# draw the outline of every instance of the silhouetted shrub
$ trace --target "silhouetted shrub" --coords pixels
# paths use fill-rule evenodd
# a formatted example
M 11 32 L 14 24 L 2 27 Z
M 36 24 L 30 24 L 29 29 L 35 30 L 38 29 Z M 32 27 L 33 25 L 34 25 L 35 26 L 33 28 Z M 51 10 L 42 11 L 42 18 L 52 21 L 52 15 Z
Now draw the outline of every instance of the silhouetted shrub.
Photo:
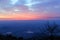
M 40 29 L 41 34 L 40 32 L 40 34 L 36 34 L 34 37 L 35 39 L 40 40 L 55 40 L 56 33 L 60 33 L 60 29 L 57 28 L 59 27 L 54 21 L 53 25 L 49 25 L 49 22 L 46 23 L 48 24 L 43 25 L 46 27 L 44 28 L 43 26 L 43 30 Z M 58 38 L 56 37 L 57 40 L 60 39 L 60 37 Z M 56 30 L 57 29 L 59 30 Z M 38 36 L 37 37 L 37 35 L 38 35 Z

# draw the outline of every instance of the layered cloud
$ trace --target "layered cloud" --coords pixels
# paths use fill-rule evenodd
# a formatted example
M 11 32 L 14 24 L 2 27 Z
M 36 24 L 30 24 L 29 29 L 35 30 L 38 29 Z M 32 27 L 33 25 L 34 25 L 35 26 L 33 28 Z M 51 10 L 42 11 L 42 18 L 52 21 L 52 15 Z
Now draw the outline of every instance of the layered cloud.
M 20 18 L 20 19 L 23 19 L 21 18 L 21 15 L 24 15 L 23 17 L 25 17 L 26 20 L 26 16 L 28 18 L 29 15 L 31 15 L 29 18 L 31 19 L 41 19 L 41 18 L 44 19 L 44 17 L 48 18 L 48 17 L 59 17 L 60 16 L 60 0 L 0 0 L 0 15 L 2 15 L 0 16 L 1 19 L 1 16 L 5 16 L 3 18 L 6 17 L 7 18 L 7 16 L 8 16 L 8 18 L 13 18 L 14 14 L 16 16 L 18 15 L 19 17 L 17 17 L 17 18 L 15 17 L 14 18 L 16 18 L 17 19 Z M 10 15 L 9 17 L 8 15 Z M 35 18 L 37 16 L 37 18 Z M 29 14 L 29 15 L 28 14 Z M 7 15 L 7 16 L 6 15 Z M 52 15 L 52 16 L 51 16 Z M 31 17 L 31 18 L 30 18 Z M 40 17 L 40 18 L 39 18 Z

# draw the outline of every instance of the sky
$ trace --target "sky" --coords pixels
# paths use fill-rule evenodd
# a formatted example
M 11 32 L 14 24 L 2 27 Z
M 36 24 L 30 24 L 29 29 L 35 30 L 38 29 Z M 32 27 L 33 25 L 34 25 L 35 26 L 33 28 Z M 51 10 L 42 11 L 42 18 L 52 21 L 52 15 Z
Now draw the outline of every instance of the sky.
M 60 18 L 60 0 L 0 0 L 0 21 L 1 19 L 6 20 L 38 20 L 52 18 Z

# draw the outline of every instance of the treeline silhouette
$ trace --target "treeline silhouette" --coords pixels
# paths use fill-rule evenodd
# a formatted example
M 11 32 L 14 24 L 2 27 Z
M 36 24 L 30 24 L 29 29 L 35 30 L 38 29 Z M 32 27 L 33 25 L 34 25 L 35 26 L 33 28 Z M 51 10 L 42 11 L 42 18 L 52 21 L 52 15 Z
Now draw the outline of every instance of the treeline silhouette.
M 54 25 L 51 26 L 51 24 L 50 26 L 48 21 L 47 24 L 44 25 L 46 28 L 43 27 L 43 32 L 40 28 L 40 32 L 42 33 L 37 33 L 34 35 L 32 36 L 34 37 L 28 38 L 18 37 L 11 35 L 13 34 L 8 34 L 6 35 L 0 34 L 0 40 L 60 40 L 60 34 L 57 33 L 60 33 L 60 29 L 58 29 L 60 26 L 58 26 L 54 21 Z

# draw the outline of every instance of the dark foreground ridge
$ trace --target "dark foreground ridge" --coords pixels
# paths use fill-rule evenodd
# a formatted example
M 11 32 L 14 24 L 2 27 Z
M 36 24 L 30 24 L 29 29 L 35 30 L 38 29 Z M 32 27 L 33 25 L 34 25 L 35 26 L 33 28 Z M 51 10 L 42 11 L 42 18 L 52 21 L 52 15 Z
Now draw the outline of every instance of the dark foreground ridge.
M 22 37 L 18 37 L 11 35 L 0 35 L 0 40 L 60 40 L 60 36 L 53 36 L 47 37 L 49 36 L 42 37 L 38 37 L 26 38 L 26 39 Z
M 60 40 L 60 36 L 48 36 L 38 37 L 26 38 L 26 39 L 22 37 L 18 37 L 11 35 L 4 35 L 0 34 L 0 40 Z
M 55 23 L 53 24 L 55 25 L 49 25 L 49 21 L 45 26 L 44 24 L 45 28 L 45 30 L 43 27 L 43 30 L 40 29 L 41 32 L 39 33 L 34 33 L 33 37 L 30 38 L 18 37 L 11 34 L 5 34 L 7 35 L 0 34 L 0 40 L 60 40 L 60 29 L 59 28 L 60 26 Z

